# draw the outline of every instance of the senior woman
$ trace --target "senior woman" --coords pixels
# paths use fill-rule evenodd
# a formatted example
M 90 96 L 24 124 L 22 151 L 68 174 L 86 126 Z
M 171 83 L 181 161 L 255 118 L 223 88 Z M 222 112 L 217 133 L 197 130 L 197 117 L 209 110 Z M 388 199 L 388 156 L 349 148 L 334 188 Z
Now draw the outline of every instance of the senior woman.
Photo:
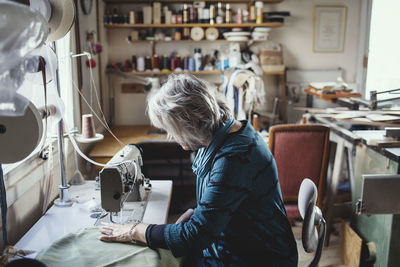
M 184 150 L 198 151 L 192 167 L 197 177 L 196 193 L 198 206 L 185 212 L 175 224 L 148 225 L 144 223 L 117 225 L 104 227 L 100 230 L 104 235 L 100 239 L 105 241 L 128 242 L 135 240 L 147 245 L 151 248 L 160 248 L 169 249 L 175 257 L 183 257 L 183 262 L 189 266 L 297 266 L 298 258 L 296 243 L 286 213 L 282 199 L 275 161 L 265 142 L 248 121 L 237 121 L 233 119 L 231 112 L 222 99 L 218 98 L 216 90 L 194 76 L 185 75 L 171 75 L 166 83 L 159 90 L 149 97 L 148 106 L 148 114 L 153 125 L 166 131 L 168 135 L 181 145 Z

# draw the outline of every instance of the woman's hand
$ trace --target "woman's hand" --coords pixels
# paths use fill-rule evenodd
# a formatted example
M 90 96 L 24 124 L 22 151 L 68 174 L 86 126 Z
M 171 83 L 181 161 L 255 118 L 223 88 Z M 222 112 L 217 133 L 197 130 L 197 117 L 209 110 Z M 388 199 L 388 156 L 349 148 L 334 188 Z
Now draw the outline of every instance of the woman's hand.
M 135 228 L 136 224 L 132 223 L 128 223 L 126 224 L 108 224 L 100 228 L 100 232 L 105 235 L 100 237 L 100 240 L 104 241 L 115 242 L 130 242 L 134 241 L 134 240 L 132 236 L 132 230 Z
M 108 224 L 100 228 L 100 233 L 105 234 L 99 238 L 103 241 L 114 242 L 131 242 L 135 243 L 138 242 L 146 244 L 145 232 L 148 226 L 147 224 L 139 223 L 128 223 L 124 224 Z
M 193 215 L 194 211 L 193 209 L 189 209 L 179 217 L 175 223 L 177 224 L 179 223 L 188 221 L 192 215 Z

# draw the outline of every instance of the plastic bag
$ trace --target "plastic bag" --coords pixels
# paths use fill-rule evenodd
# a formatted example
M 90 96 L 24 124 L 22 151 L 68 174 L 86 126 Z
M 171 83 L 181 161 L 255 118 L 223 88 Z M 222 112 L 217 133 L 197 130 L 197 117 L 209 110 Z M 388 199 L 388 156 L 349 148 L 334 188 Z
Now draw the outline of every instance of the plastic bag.
M 41 14 L 32 10 L 28 6 L 8 1 L 0 0 L 0 116 L 20 116 L 24 114 L 28 102 L 20 98 L 16 97 L 16 91 L 22 84 L 24 80 L 25 74 L 28 71 L 32 72 L 38 65 L 38 61 L 37 57 L 33 57 L 25 58 L 30 52 L 44 43 L 49 33 L 49 27 L 47 22 Z
M 28 6 L 8 1 L 0 0 L 0 74 L 14 67 L 31 51 L 44 43 L 49 33 L 49 25 L 43 16 L 38 12 L 31 10 Z

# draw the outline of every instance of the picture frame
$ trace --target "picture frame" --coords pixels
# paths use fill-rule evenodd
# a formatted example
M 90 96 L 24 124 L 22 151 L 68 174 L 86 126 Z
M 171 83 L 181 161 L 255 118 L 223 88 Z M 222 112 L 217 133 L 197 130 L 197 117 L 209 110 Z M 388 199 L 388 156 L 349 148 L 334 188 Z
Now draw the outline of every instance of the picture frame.
M 340 53 L 344 51 L 344 45 L 346 24 L 347 8 L 346 6 L 314 6 L 314 16 L 313 39 L 313 52 L 320 53 Z

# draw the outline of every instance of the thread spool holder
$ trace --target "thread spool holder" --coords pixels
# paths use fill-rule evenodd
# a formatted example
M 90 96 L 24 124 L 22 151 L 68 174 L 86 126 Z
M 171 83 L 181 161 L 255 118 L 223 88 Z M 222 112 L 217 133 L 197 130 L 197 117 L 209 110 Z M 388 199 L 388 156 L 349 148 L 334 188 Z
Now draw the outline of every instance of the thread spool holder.
M 59 186 L 60 192 L 60 197 L 54 201 L 54 204 L 59 207 L 67 207 L 72 206 L 73 202 L 70 196 L 69 191 L 70 186 L 67 182 L 66 175 L 64 158 L 63 143 L 63 120 L 61 119 L 58 123 L 58 127 L 57 136 L 58 141 L 59 159 L 60 163 L 61 185 Z M 75 54 L 71 53 L 70 56 L 71 58 L 83 56 L 87 56 L 90 60 L 92 55 L 88 52 L 84 52 L 79 54 Z M 59 72 L 57 68 L 56 73 L 56 77 L 57 91 L 59 96 L 61 97 L 60 85 L 59 80 Z
M 71 198 L 69 193 L 69 189 L 70 185 L 67 182 L 66 175 L 64 158 L 63 143 L 63 136 L 64 130 L 63 132 L 64 126 L 62 118 L 58 123 L 57 132 L 58 145 L 59 157 L 60 166 L 61 184 L 59 187 L 60 191 L 60 197 L 54 201 L 54 205 L 58 206 L 59 207 L 67 207 L 72 206 L 73 202 Z M 59 80 L 59 72 L 57 68 L 56 73 L 56 82 L 58 95 L 61 97 L 60 87 Z

